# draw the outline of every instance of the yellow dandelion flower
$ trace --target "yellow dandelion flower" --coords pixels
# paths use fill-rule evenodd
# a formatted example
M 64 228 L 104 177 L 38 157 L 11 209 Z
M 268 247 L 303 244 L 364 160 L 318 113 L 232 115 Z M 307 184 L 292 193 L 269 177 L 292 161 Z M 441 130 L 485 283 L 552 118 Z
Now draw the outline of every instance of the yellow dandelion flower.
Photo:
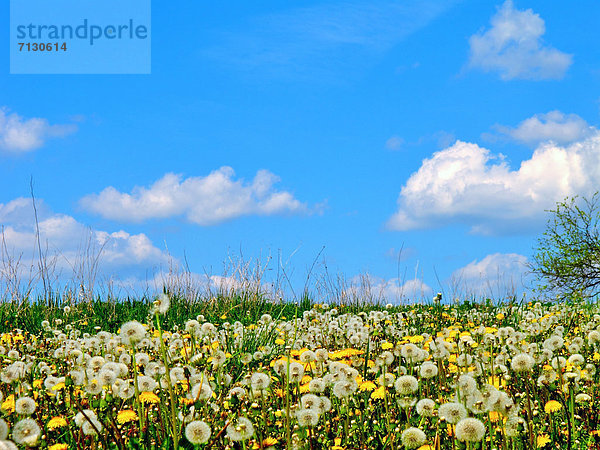
M 359 385 L 359 389 L 362 391 L 373 391 L 376 387 L 375 383 L 374 383 L 371 381 L 365 381 Z
M 376 389 L 372 392 L 370 397 L 373 399 L 381 399 L 385 398 L 385 388 L 384 386 L 380 386 L 380 387 Z
M 68 448 L 68 444 L 58 443 L 56 444 L 54 444 L 48 447 L 48 450 L 67 450 Z
M 381 347 L 383 350 L 387 350 L 392 348 L 395 346 L 392 343 L 388 342 L 384 342 L 381 346 Z
M 537 448 L 541 448 L 545 446 L 547 443 L 551 442 L 551 438 L 547 435 L 546 434 L 542 434 L 542 435 L 537 436 L 536 443 Z
M 545 412 L 549 414 L 552 413 L 556 412 L 562 409 L 562 404 L 559 402 L 554 400 L 550 400 L 545 404 L 544 408 Z
M 49 430 L 53 430 L 59 428 L 65 427 L 68 425 L 67 420 L 62 417 L 57 416 L 55 417 L 54 417 L 48 422 L 47 427 Z
M 425 444 L 423 445 L 416 450 L 434 450 L 434 447 L 428 444 Z
M 498 422 L 500 419 L 500 413 L 499 413 L 496 411 L 490 411 L 489 414 L 490 421 L 493 423 Z
M 502 313 L 498 313 L 496 316 L 496 319 L 499 320 L 503 320 L 505 317 L 506 316 Z
M 453 373 L 457 373 L 458 371 L 458 366 L 454 364 L 449 364 L 448 369 L 449 372 Z
M 277 444 L 278 442 L 279 441 L 275 438 L 271 437 L 268 437 L 264 439 L 262 443 L 263 445 L 263 447 L 273 446 Z
M 138 417 L 135 411 L 128 409 L 130 410 L 124 410 L 120 411 L 117 415 L 117 421 L 121 424 L 123 424 L 135 421 L 139 418 Z
M 3 412 L 10 413 L 14 412 L 15 408 L 15 401 L 14 394 L 10 394 L 1 405 L 0 408 Z
M 305 393 L 310 392 L 310 388 L 308 383 L 306 384 L 302 384 L 299 389 L 300 391 L 300 393 Z
M 61 383 L 58 383 L 52 387 L 52 391 L 58 391 L 64 389 L 66 387 L 64 382 L 59 382 Z
M 278 345 L 284 345 L 285 343 L 286 342 L 282 339 L 279 338 L 275 340 L 275 343 Z
M 43 382 L 42 381 L 41 379 L 37 379 L 33 381 L 33 387 L 35 388 L 39 388 L 41 387 Z
M 600 359 L 600 353 L 596 352 L 595 352 L 593 356 L 593 360 L 595 361 L 599 361 Z
M 341 438 L 335 438 L 334 441 L 334 446 L 330 448 L 338 450 L 342 450 L 344 449 L 341 445 Z
M 423 342 L 424 338 L 422 335 L 417 335 L 413 336 L 408 336 L 408 338 L 409 342 L 415 344 Z
M 142 392 L 139 396 L 139 398 L 142 403 L 149 403 L 154 404 L 159 403 L 160 399 L 159 398 L 155 393 L 145 391 L 147 392 Z

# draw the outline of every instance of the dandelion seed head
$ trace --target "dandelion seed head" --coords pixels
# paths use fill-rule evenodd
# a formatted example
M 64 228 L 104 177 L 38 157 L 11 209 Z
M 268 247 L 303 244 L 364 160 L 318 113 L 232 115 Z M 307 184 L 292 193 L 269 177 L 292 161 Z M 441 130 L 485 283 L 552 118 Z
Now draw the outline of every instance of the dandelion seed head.
M 439 408 L 438 413 L 440 418 L 451 424 L 456 424 L 461 420 L 467 417 L 467 412 L 465 408 L 462 404 L 453 402 L 442 404 Z
M 467 418 L 460 420 L 456 425 L 455 432 L 458 440 L 464 442 L 478 442 L 482 440 L 485 435 L 486 429 L 484 424 L 479 419 L 473 418 Z
M 526 353 L 521 353 L 516 355 L 512 358 L 511 365 L 512 370 L 519 373 L 528 372 L 532 370 L 535 363 L 534 359 L 530 355 Z
M 121 341 L 125 344 L 133 346 L 142 340 L 146 335 L 146 329 L 142 324 L 137 321 L 129 321 L 122 325 L 120 332 Z
M 6 439 L 8 435 L 9 429 L 7 422 L 3 419 L 0 419 L 0 441 L 4 440 Z
M 418 401 L 416 405 L 417 414 L 424 417 L 432 417 L 434 414 L 436 404 L 434 400 L 426 398 Z
M 27 416 L 31 415 L 35 412 L 36 408 L 36 404 L 33 398 L 27 397 L 21 397 L 16 400 L 15 405 L 15 413 L 22 415 L 27 415 Z
M 401 441 L 405 448 L 410 449 L 415 449 L 421 447 L 426 441 L 426 435 L 420 428 L 412 427 L 403 431 L 401 435 Z
M 35 446 L 41 434 L 41 429 L 35 420 L 30 418 L 22 419 L 15 424 L 12 429 L 12 438 L 16 444 L 20 444 L 31 447 Z
M 227 436 L 233 441 L 243 441 L 249 439 L 254 433 L 254 428 L 252 422 L 248 418 L 244 417 L 238 417 L 237 419 L 232 421 L 226 428 L 227 432 Z
M 296 416 L 298 423 L 300 427 L 313 427 L 317 425 L 319 420 L 319 415 L 316 410 L 311 408 L 301 409 L 296 412 Z
M 398 377 L 394 384 L 396 391 L 401 395 L 407 396 L 413 394 L 418 391 L 418 387 L 419 385 L 418 380 L 414 377 L 410 375 L 404 375 L 399 377 Z
M 206 443 L 210 439 L 211 433 L 211 429 L 209 425 L 205 422 L 200 420 L 194 420 L 187 425 L 185 429 L 185 436 L 188 441 L 194 445 Z

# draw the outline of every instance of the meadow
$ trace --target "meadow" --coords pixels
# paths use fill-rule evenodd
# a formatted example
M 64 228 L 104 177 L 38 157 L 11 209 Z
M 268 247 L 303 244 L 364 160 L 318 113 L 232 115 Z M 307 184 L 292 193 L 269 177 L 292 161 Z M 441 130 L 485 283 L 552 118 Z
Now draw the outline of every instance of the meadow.
M 599 401 L 600 311 L 596 302 L 461 301 L 445 304 L 437 299 L 420 304 L 394 306 L 359 302 L 323 304 L 307 298 L 297 302 L 273 301 L 255 293 L 239 293 L 191 301 L 166 293 L 149 299 L 116 301 L 97 299 L 74 301 L 5 302 L 0 307 L 0 449 L 28 448 L 73 449 L 125 448 L 136 449 L 405 449 L 600 449 Z

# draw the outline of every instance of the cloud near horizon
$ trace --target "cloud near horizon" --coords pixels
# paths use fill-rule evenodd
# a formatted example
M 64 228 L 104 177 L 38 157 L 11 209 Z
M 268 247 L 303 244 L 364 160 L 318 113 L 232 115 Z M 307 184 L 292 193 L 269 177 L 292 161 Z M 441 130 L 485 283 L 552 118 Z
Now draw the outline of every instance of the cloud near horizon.
M 299 201 L 290 192 L 277 190 L 274 186 L 281 179 L 267 170 L 259 170 L 250 184 L 241 179 L 234 179 L 235 173 L 231 167 L 224 166 L 203 177 L 189 177 L 184 179 L 180 174 L 168 173 L 149 187 L 135 187 L 131 193 L 123 193 L 112 187 L 107 187 L 98 194 L 87 195 L 80 200 L 80 205 L 86 210 L 105 218 L 125 222 L 140 222 L 151 219 L 162 219 L 180 216 L 184 216 L 189 222 L 203 226 L 214 225 L 243 216 L 257 215 L 266 216 L 285 214 L 307 214 L 311 212 L 306 204 Z
M 480 260 L 474 260 L 465 266 L 454 271 L 451 276 L 449 283 L 455 294 L 462 295 L 470 295 L 478 297 L 485 296 L 496 298 L 516 294 L 524 284 L 526 277 L 528 259 L 523 255 L 512 253 L 505 254 L 495 253 L 486 256 Z
M 48 264 L 56 269 L 54 274 L 70 281 L 82 264 L 91 264 L 98 255 L 98 273 L 112 276 L 117 268 L 124 276 L 140 268 L 141 272 L 167 264 L 172 260 L 167 253 L 154 246 L 146 234 L 131 234 L 123 230 L 111 232 L 89 228 L 69 215 L 55 213 L 39 198 L 36 203 L 38 213 L 39 241 Z M 2 226 L 0 237 L 2 241 L 2 257 L 0 261 L 0 272 L 7 271 L 10 260 L 13 265 L 20 260 L 20 275 L 26 275 L 31 268 L 37 269 L 39 260 L 39 252 L 37 247 L 36 226 L 31 200 L 20 197 L 0 205 L 0 222 Z M 0 282 L 9 274 L 1 272 Z
M 348 290 L 348 294 L 358 298 L 367 299 L 371 299 L 377 301 L 381 300 L 387 303 L 396 304 L 408 301 L 416 301 L 423 300 L 429 297 L 433 291 L 431 287 L 418 278 L 406 280 L 402 280 L 398 278 L 384 279 L 367 274 L 353 277 L 350 281 Z
M 77 128 L 75 124 L 51 125 L 47 119 L 39 118 L 34 118 L 26 119 L 15 113 L 10 113 L 7 108 L 0 108 L 0 152 L 15 154 L 20 154 L 29 152 L 37 149 L 43 146 L 48 139 L 64 137 L 75 132 Z
M 388 229 L 400 231 L 424 228 L 436 228 L 455 223 L 470 225 L 472 234 L 495 234 L 521 232 L 535 229 L 544 222 L 546 210 L 551 209 L 566 197 L 576 195 L 589 195 L 600 188 L 600 132 L 595 131 L 588 137 L 564 147 L 553 143 L 545 143 L 537 147 L 529 159 L 523 160 L 517 169 L 511 169 L 503 154 L 494 154 L 489 150 L 476 144 L 459 141 L 423 160 L 419 169 L 411 175 L 402 188 L 398 200 L 398 209 L 387 223 Z
M 524 10 L 515 9 L 511 0 L 506 0 L 491 20 L 491 27 L 484 32 L 477 33 L 469 38 L 470 52 L 468 67 L 480 69 L 486 72 L 498 72 L 502 80 L 523 79 L 531 80 L 558 79 L 563 78 L 573 59 L 572 55 L 560 51 L 552 47 L 545 45 L 542 38 L 545 33 L 545 21 L 530 9 Z

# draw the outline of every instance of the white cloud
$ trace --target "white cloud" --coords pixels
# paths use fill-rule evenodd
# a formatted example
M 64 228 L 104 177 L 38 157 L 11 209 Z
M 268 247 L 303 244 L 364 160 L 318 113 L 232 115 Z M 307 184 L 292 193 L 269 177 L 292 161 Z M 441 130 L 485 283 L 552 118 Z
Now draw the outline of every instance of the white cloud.
M 496 253 L 485 256 L 482 260 L 475 260 L 463 267 L 453 272 L 450 283 L 455 291 L 460 291 L 460 295 L 489 296 L 494 298 L 509 295 L 514 295 L 523 285 L 527 271 L 527 258 L 523 255 L 512 253 L 505 254 Z
M 504 126 L 495 126 L 497 130 L 515 140 L 530 145 L 538 144 L 541 142 L 551 141 L 560 144 L 565 144 L 580 140 L 592 134 L 596 130 L 577 114 L 565 114 L 556 110 L 543 114 L 537 114 L 524 120 L 516 127 L 512 128 Z
M 600 133 L 596 132 L 584 140 L 565 146 L 548 143 L 540 145 L 529 159 L 522 161 L 518 169 L 512 170 L 502 154 L 494 155 L 490 151 L 475 144 L 458 141 L 450 147 L 435 153 L 431 158 L 423 160 L 421 167 L 411 175 L 401 190 L 398 200 L 398 209 L 388 222 L 389 228 L 397 230 L 438 227 L 451 223 L 464 223 L 470 225 L 473 233 L 491 234 L 510 231 L 522 231 L 539 225 L 543 222 L 546 210 L 553 208 L 556 202 L 573 195 L 588 195 L 600 188 Z
M 298 201 L 289 191 L 278 191 L 273 186 L 280 180 L 277 176 L 266 170 L 260 170 L 249 184 L 240 179 L 235 180 L 233 168 L 223 167 L 204 177 L 191 177 L 184 179 L 179 175 L 168 173 L 148 188 L 135 186 L 131 194 L 121 192 L 110 186 L 98 194 L 88 195 L 79 201 L 86 210 L 114 220 L 138 222 L 155 218 L 164 218 L 184 215 L 190 222 L 205 226 L 213 225 L 242 216 L 253 215 L 270 215 L 290 213 L 308 213 L 307 205 Z
M 401 2 L 386 0 L 376 0 L 368 2 L 357 0 L 343 0 L 300 7 L 283 7 L 274 13 L 252 16 L 235 29 L 226 30 L 221 27 L 218 31 L 218 42 L 215 46 L 202 50 L 205 55 L 241 69 L 271 73 L 277 76 L 325 80 L 337 82 L 362 72 L 387 51 L 412 34 L 425 27 L 455 4 L 456 0 L 405 0 Z
M 367 274 L 354 277 L 350 281 L 346 294 L 352 298 L 360 299 L 362 301 L 369 299 L 390 303 L 414 302 L 428 298 L 432 294 L 432 289 L 420 279 L 417 278 L 404 281 L 397 278 L 385 279 L 372 276 Z
M 74 271 L 83 264 L 88 264 L 92 262 L 88 257 L 93 258 L 99 255 L 99 271 L 103 273 L 118 270 L 124 274 L 132 270 L 147 270 L 169 263 L 168 255 L 153 245 L 149 238 L 144 234 L 130 234 L 122 230 L 114 232 L 90 229 L 69 215 L 53 213 L 41 200 L 37 200 L 39 238 L 43 252 L 48 261 L 52 260 L 57 275 L 70 279 Z M 29 271 L 29 267 L 37 267 L 39 256 L 37 247 L 36 226 L 32 212 L 31 199 L 17 198 L 5 204 L 0 204 L 0 221 L 2 225 L 0 232 L 0 239 L 2 243 L 2 254 L 0 260 L 0 276 L 10 260 L 15 261 L 21 259 L 21 270 Z
M 76 126 L 71 124 L 67 125 L 50 125 L 46 119 L 40 118 L 35 118 L 25 119 L 15 113 L 9 113 L 6 108 L 0 108 L 0 150 L 13 153 L 25 153 L 39 148 L 44 145 L 45 141 L 51 138 L 62 137 L 72 133 L 76 130 Z
M 404 143 L 404 139 L 398 136 L 392 136 L 386 141 L 385 146 L 388 150 L 394 150 L 392 151 L 400 150 L 402 147 Z
M 572 62 L 572 56 L 549 46 L 544 45 L 542 38 L 545 32 L 545 25 L 544 20 L 530 9 L 524 10 L 514 9 L 512 0 L 507 0 L 491 19 L 491 28 L 484 32 L 473 35 L 469 40 L 470 46 L 470 55 L 469 66 L 487 71 L 498 71 L 502 80 L 519 79 L 529 79 L 533 80 L 562 78 Z

